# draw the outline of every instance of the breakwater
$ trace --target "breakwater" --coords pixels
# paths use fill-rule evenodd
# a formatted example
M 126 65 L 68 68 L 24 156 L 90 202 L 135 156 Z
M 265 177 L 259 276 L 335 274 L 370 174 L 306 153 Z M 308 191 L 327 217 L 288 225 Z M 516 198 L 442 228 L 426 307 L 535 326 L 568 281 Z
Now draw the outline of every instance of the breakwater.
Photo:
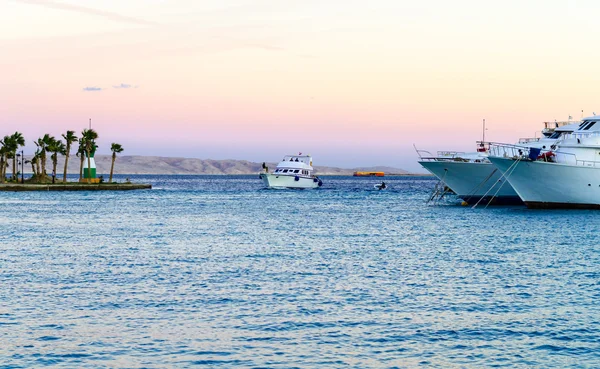
M 22 191 L 122 191 L 129 190 L 152 189 L 152 184 L 122 183 L 91 184 L 79 183 L 59 183 L 57 184 L 0 184 L 0 191 L 7 191 L 11 192 Z

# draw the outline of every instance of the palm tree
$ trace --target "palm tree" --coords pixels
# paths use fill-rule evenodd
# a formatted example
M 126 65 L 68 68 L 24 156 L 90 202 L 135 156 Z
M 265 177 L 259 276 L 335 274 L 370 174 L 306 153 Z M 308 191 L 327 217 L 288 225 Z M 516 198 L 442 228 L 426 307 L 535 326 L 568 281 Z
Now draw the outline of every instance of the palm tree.
M 36 169 L 36 177 L 41 175 L 41 155 L 39 151 L 40 150 L 36 150 L 34 157 L 35 161 Z
M 4 137 L 0 142 L 0 183 L 4 183 L 5 181 L 5 171 L 7 159 L 7 156 L 10 144 L 10 137 L 8 136 L 4 136 Z
M 64 172 L 63 175 L 63 182 L 67 182 L 67 174 L 68 164 L 71 148 L 71 144 L 75 142 L 77 142 L 78 139 L 74 131 L 67 130 L 66 134 L 62 134 L 62 136 L 65 140 L 66 145 L 65 154 Z
M 82 135 L 85 139 L 85 150 L 87 158 L 88 164 L 88 176 L 87 180 L 88 184 L 91 183 L 91 156 L 95 152 L 96 148 L 95 141 L 98 137 L 97 132 L 92 129 L 84 129 Z
M 14 159 L 15 155 L 13 153 L 15 145 L 13 140 L 12 142 L 11 140 L 10 144 L 11 145 L 7 147 L 6 159 L 5 163 L 4 174 L 6 177 L 6 173 L 8 169 L 10 163 L 10 159 Z M 10 176 L 10 181 L 14 181 L 14 176 Z
M 26 159 L 25 164 L 31 164 L 33 176 L 34 179 L 37 175 L 36 169 L 36 165 L 38 162 L 38 158 L 37 153 L 35 154 L 31 160 L 27 160 Z
M 52 136 L 51 139 L 47 147 L 47 151 L 52 152 L 51 159 L 53 165 L 52 176 L 52 183 L 55 183 L 58 154 L 66 154 L 66 149 L 65 145 L 61 140 L 57 140 Z
M 17 174 L 16 165 L 16 159 L 17 155 L 16 154 L 19 148 L 20 147 L 25 145 L 25 140 L 23 136 L 20 132 L 15 132 L 14 134 L 10 136 L 12 145 L 11 150 L 12 148 L 12 156 L 13 160 L 12 171 L 12 179 L 17 181 L 17 177 L 16 172 Z
M 86 138 L 82 137 L 78 140 L 79 144 L 78 150 L 76 154 L 80 159 L 79 178 L 79 182 L 81 182 L 83 177 L 83 168 L 85 156 L 85 139 Z
M 46 157 L 47 147 L 48 145 L 54 138 L 48 134 L 45 134 L 44 136 L 40 138 L 35 142 L 38 147 L 40 154 L 41 167 L 41 171 L 39 174 L 43 177 L 47 176 L 46 175 Z
M 114 165 L 116 158 L 116 154 L 119 153 L 120 153 L 124 150 L 120 144 L 116 143 L 112 143 L 111 145 L 112 157 L 111 169 L 110 172 L 109 183 L 112 183 L 113 173 Z

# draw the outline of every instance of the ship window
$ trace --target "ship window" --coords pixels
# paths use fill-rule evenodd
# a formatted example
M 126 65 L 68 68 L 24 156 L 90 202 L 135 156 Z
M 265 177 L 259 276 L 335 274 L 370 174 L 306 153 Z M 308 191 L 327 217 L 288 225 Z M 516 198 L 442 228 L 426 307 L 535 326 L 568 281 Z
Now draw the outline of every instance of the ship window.
M 583 121 L 579 126 L 579 127 L 577 128 L 582 129 L 582 127 L 588 123 L 588 121 Z
M 555 132 L 548 138 L 555 139 L 556 139 L 560 137 L 562 132 Z
M 286 169 L 284 169 L 283 172 L 286 173 L 289 171 Z
M 596 122 L 597 121 L 593 121 L 585 127 L 584 130 L 589 130 L 589 128 L 591 128 Z
M 294 173 L 299 173 L 299 170 L 294 170 Z

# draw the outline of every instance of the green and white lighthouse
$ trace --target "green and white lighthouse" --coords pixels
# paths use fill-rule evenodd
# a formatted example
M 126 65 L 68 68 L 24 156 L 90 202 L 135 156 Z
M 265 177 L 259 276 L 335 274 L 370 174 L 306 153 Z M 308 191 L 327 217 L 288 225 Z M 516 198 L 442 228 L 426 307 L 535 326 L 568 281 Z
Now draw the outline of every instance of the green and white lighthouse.
M 88 178 L 92 179 L 96 178 L 96 166 L 94 158 L 95 152 L 97 147 L 94 142 L 93 146 L 92 144 L 92 149 L 89 154 L 89 160 L 87 150 L 85 154 L 86 157 L 84 161 L 83 173 L 83 177 L 86 181 Z M 89 162 L 89 166 L 88 168 L 88 164 Z

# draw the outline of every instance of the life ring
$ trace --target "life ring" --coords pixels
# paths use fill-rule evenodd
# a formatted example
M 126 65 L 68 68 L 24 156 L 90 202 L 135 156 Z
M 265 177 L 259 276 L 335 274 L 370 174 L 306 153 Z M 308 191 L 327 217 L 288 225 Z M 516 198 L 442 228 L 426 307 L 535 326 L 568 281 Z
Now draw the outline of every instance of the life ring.
M 295 176 L 294 180 L 297 181 L 299 181 L 300 177 L 299 179 L 299 176 Z

